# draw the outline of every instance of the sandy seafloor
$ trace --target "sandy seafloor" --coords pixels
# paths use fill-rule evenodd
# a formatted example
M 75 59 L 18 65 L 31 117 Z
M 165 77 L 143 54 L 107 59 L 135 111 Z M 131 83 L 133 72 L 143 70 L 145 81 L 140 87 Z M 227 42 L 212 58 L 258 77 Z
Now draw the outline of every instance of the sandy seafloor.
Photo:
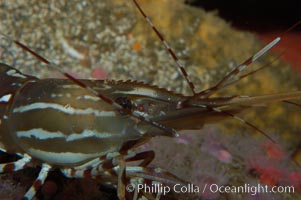
M 175 64 L 158 39 L 137 11 L 132 2 L 122 0 L 82 1 L 13 1 L 0 1 L 0 31 L 25 43 L 40 54 L 53 61 L 59 63 L 67 71 L 80 78 L 105 78 L 117 80 L 134 80 L 141 81 L 184 94 L 190 94 L 186 83 L 177 70 Z M 300 107 L 280 103 L 249 110 L 239 115 L 275 138 L 287 156 L 274 158 L 269 156 L 270 145 L 265 138 L 237 120 L 229 120 L 183 135 L 180 139 L 156 138 L 142 148 L 151 148 L 157 152 L 156 159 L 152 164 L 166 169 L 184 179 L 202 187 L 206 183 L 215 183 L 223 185 L 240 185 L 246 183 L 253 185 L 261 182 L 271 185 L 285 185 L 294 184 L 301 189 L 301 171 L 289 160 L 292 155 L 300 162 L 300 157 L 296 152 L 301 145 L 300 128 Z M 185 65 L 188 73 L 199 91 L 208 87 L 220 79 L 234 66 L 251 56 L 263 46 L 252 33 L 234 30 L 214 13 L 206 13 L 202 10 L 183 5 L 181 0 L 174 1 L 142 0 L 141 5 L 174 49 L 178 56 Z M 300 90 L 299 75 L 270 53 L 252 65 L 251 70 L 267 64 L 272 66 L 219 93 L 222 95 L 255 95 Z M 59 73 L 49 70 L 39 61 L 17 47 L 1 39 L 0 44 L 1 62 L 14 66 L 25 73 L 43 78 L 54 77 L 62 77 Z M 202 197 L 214 199 L 298 199 L 299 194 L 260 194 L 256 196 L 245 194 L 203 194 Z M 0 197 L 12 198 L 23 194 L 12 192 L 18 190 L 24 192 L 30 181 L 17 184 L 16 179 L 6 175 L 1 175 Z M 87 199 L 104 199 L 99 196 L 94 182 L 91 190 L 83 189 L 79 191 L 66 186 L 68 190 L 60 190 L 51 198 L 58 199 L 67 194 L 74 195 L 74 199 L 81 195 Z M 231 160 L 227 164 L 220 153 L 225 151 Z M 78 184 L 84 188 L 89 186 Z M 23 176 L 23 173 L 14 176 Z

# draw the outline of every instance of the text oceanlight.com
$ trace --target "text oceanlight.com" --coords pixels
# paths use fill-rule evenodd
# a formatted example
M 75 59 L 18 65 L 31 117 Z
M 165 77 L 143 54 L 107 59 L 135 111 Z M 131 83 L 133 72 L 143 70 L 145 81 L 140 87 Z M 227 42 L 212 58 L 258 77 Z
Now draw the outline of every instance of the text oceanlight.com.
M 241 186 L 220 186 L 216 184 L 206 184 L 201 188 L 193 184 L 181 185 L 183 184 L 176 184 L 172 187 L 161 184 L 154 184 L 150 185 L 146 184 L 130 184 L 125 187 L 128 192 L 133 192 L 135 191 L 139 193 L 141 192 L 146 193 L 159 194 L 165 195 L 169 193 L 169 192 L 180 193 L 184 194 L 187 193 L 193 194 L 197 194 L 202 195 L 200 194 L 207 192 L 224 194 L 222 193 L 234 193 L 241 194 L 246 193 L 254 195 L 261 193 L 294 193 L 294 186 L 275 186 L 271 187 L 267 185 L 258 184 L 256 185 L 245 184 Z

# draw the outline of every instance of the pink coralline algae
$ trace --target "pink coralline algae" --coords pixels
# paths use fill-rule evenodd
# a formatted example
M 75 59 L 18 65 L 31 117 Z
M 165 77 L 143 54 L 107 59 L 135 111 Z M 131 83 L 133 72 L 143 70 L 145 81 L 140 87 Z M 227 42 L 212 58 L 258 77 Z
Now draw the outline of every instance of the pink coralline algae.
M 204 143 L 202 144 L 201 151 L 209 154 L 217 159 L 222 162 L 227 163 L 231 163 L 233 158 L 232 157 L 231 153 L 230 153 L 221 141 L 220 138 L 215 137 L 213 134 L 206 134 Z
M 108 76 L 106 72 L 103 68 L 99 67 L 95 68 L 91 73 L 91 77 L 94 78 L 101 80 L 107 79 L 108 77 Z

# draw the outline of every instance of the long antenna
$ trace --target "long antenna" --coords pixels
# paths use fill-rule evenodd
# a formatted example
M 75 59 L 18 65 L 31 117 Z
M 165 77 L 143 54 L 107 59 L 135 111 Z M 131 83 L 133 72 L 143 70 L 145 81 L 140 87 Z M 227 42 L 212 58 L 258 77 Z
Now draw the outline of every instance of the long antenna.
M 189 86 L 194 96 L 196 94 L 195 89 L 195 87 L 193 83 L 190 79 L 185 69 L 184 65 L 180 62 L 178 58 L 170 46 L 159 31 L 154 25 L 150 19 L 145 13 L 140 6 L 136 0 L 133 0 L 134 3 L 147 22 L 151 27 L 161 41 L 164 46 L 168 52 L 175 62 L 178 68 L 182 74 Z
M 268 44 L 266 45 L 255 54 L 244 61 L 239 65 L 237 66 L 231 71 L 221 80 L 215 85 L 207 89 L 202 91 L 199 93 L 194 97 L 192 98 L 205 98 L 210 96 L 216 92 L 221 88 L 227 85 L 229 85 L 229 81 L 235 77 L 237 78 L 236 75 L 244 70 L 251 64 L 257 60 L 265 54 L 272 48 L 279 43 L 281 39 L 285 36 L 285 34 L 289 32 L 301 24 L 301 20 L 299 20 L 285 31 L 278 37 L 277 37 Z M 235 80 L 232 82 L 236 82 Z M 256 69 L 254 72 L 257 71 Z
M 258 59 L 266 53 L 273 47 L 280 42 L 281 38 L 282 37 L 278 37 L 276 38 L 264 47 L 261 49 L 255 54 L 247 59 L 239 65 L 237 66 L 231 71 L 221 80 L 215 85 L 197 94 L 194 98 L 200 97 L 201 98 L 206 98 L 210 96 L 216 92 L 221 88 L 228 83 L 228 81 L 232 79 L 239 73 L 246 69 L 247 67 Z

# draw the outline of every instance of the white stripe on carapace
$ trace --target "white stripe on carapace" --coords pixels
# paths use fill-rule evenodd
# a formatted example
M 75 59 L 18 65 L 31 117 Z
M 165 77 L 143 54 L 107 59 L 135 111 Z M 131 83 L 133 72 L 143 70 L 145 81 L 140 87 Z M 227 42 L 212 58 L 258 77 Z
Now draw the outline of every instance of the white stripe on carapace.
M 12 86 L 17 86 L 18 87 L 23 85 L 20 83 L 13 82 L 9 85 Z
M 66 89 L 77 89 L 82 88 L 80 86 L 72 84 L 68 85 L 62 85 L 59 87 Z
M 25 131 L 16 131 L 16 134 L 18 138 L 34 138 L 42 140 L 51 139 L 62 138 L 66 138 L 66 136 L 61 132 L 60 131 L 54 132 L 45 131 L 44 129 L 38 128 L 36 129 L 32 129 Z
M 22 74 L 18 73 L 15 69 L 11 69 L 9 70 L 5 73 L 9 76 L 21 78 L 28 78 Z
M 53 93 L 49 96 L 52 98 L 62 98 L 64 95 L 65 94 L 59 93 Z
M 7 95 L 3 95 L 0 99 L 1 104 L 2 103 L 6 103 L 9 102 L 10 98 L 11 99 L 12 94 L 5 94 Z
M 86 138 L 99 138 L 97 139 L 108 138 L 116 137 L 120 136 L 118 134 L 102 133 L 98 132 L 95 130 L 84 130 L 83 132 L 79 133 L 74 133 L 67 135 L 59 131 L 53 132 L 47 131 L 43 129 L 39 128 L 35 128 L 37 129 L 32 129 L 25 131 L 16 131 L 16 134 L 18 138 L 35 138 L 41 140 L 54 139 L 58 139 L 63 138 L 68 142 L 79 140 Z
M 158 93 L 155 91 L 151 89 L 145 88 L 135 88 L 135 89 L 128 91 L 119 91 L 117 90 L 111 93 L 120 94 L 125 94 L 140 95 L 145 95 L 149 97 L 156 98 L 158 97 Z
M 90 114 L 94 115 L 98 117 L 115 117 L 116 115 L 114 111 L 99 111 L 91 108 L 81 109 L 77 109 L 70 106 L 69 104 L 63 105 L 53 103 L 39 102 L 38 103 L 34 103 L 27 105 L 18 107 L 14 109 L 13 108 L 13 113 L 21 113 L 26 112 L 31 110 L 42 109 L 52 109 L 57 110 L 64 113 L 72 115 L 90 115 Z
M 106 82 L 106 80 L 103 81 L 104 84 L 96 86 L 93 86 L 93 89 L 98 90 L 102 90 L 109 89 L 113 88 L 109 85 L 110 84 Z M 79 89 L 82 88 L 78 85 L 70 84 L 66 85 L 68 84 L 64 85 L 59 86 L 64 89 Z M 96 82 L 97 82 L 97 80 L 93 80 Z M 98 81 L 100 81 L 99 79 Z
M 106 133 L 100 133 L 94 130 L 85 130 L 81 133 L 74 133 L 68 136 L 66 139 L 67 142 L 70 141 L 80 140 L 86 138 L 94 138 L 92 137 L 100 139 L 105 138 L 110 138 L 115 137 L 120 135 L 116 134 L 118 135 L 114 134 Z
M 4 145 L 0 140 L 0 151 L 5 152 L 6 152 L 6 150 Z
M 84 95 L 76 97 L 76 99 L 81 100 L 82 99 L 86 100 L 99 101 L 101 100 L 99 97 L 87 95 Z
M 87 154 L 83 153 L 63 152 L 54 152 L 44 151 L 36 149 L 31 148 L 27 150 L 30 151 L 28 152 L 36 158 L 40 158 L 48 163 L 55 164 L 65 165 L 72 164 L 80 163 L 87 160 L 98 157 L 107 152 L 93 153 Z

